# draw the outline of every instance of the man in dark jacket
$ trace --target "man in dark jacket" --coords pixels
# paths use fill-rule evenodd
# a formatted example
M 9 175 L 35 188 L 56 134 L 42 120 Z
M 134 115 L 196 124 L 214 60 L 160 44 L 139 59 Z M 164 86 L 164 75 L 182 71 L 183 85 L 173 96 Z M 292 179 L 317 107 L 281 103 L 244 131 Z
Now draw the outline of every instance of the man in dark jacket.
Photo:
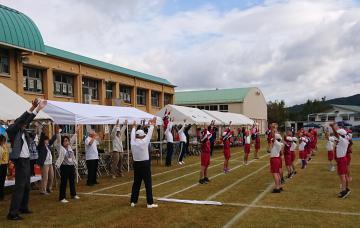
M 189 155 L 190 153 L 189 148 L 190 140 L 190 136 L 189 132 L 192 126 L 192 124 L 189 124 L 185 127 L 184 131 L 186 138 L 185 151 L 186 155 Z
M 15 185 L 13 191 L 9 213 L 6 217 L 10 220 L 19 220 L 23 219 L 18 213 L 27 214 L 32 213 L 28 207 L 30 187 L 30 153 L 29 148 L 30 138 L 28 134 L 25 129 L 28 124 L 34 119 L 38 112 L 46 106 L 47 102 L 46 100 L 38 101 L 40 100 L 36 99 L 32 103 L 32 107 L 15 120 L 14 124 L 10 125 L 7 130 L 7 133 L 11 143 L 12 151 L 10 154 L 10 159 L 14 162 L 15 166 Z

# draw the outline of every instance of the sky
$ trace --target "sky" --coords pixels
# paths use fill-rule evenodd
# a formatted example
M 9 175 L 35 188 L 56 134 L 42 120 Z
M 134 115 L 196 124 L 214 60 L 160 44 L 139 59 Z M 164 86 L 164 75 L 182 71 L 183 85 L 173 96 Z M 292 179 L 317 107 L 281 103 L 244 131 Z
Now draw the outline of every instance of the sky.
M 29 16 L 38 26 L 44 39 L 45 44 L 164 78 L 177 86 L 176 90 L 180 91 L 185 90 L 245 87 L 258 87 L 262 90 L 267 101 L 282 100 L 289 106 L 325 96 L 329 99 L 360 93 L 360 0 L 355 0 L 206 0 L 109 0 L 105 1 L 91 0 L 0 0 L 0 4 L 19 10 Z

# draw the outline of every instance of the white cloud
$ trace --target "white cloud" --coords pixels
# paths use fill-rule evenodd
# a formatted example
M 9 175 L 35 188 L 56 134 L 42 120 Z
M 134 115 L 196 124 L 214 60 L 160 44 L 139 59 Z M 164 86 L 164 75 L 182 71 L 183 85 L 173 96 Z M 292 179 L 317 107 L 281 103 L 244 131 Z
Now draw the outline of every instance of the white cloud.
M 360 9 L 349 1 L 326 0 L 322 1 L 268 1 L 262 5 L 245 10 L 234 9 L 226 12 L 221 12 L 215 7 L 209 6 L 165 16 L 160 13 L 164 1 L 105 1 L 79 1 L 61 0 L 45 1 L 5 0 L 0 2 L 23 12 L 29 16 L 37 23 L 47 44 L 107 61 L 144 72 L 165 77 L 182 89 L 219 88 L 258 86 L 263 90 L 268 100 L 283 99 L 289 104 L 299 103 L 309 98 L 347 96 L 360 92 Z

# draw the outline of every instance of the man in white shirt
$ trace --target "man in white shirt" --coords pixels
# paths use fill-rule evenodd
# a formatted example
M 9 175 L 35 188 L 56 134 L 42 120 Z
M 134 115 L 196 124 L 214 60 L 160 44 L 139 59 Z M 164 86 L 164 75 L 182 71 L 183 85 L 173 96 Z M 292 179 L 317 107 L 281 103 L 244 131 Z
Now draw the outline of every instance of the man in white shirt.
M 6 131 L 11 142 L 12 151 L 9 156 L 15 165 L 15 188 L 14 186 L 9 212 L 7 216 L 7 220 L 20 220 L 24 219 L 18 214 L 29 214 L 33 212 L 28 209 L 30 186 L 30 156 L 29 145 L 30 141 L 29 136 L 25 129 L 28 124 L 34 119 L 38 112 L 46 106 L 47 102 L 46 100 L 41 100 L 35 99 L 32 103 L 32 107 L 26 112 L 22 114 L 19 118 L 15 120 L 14 124 L 11 124 Z
M 119 119 L 116 124 L 113 128 L 111 133 L 111 137 L 113 145 L 112 162 L 112 176 L 115 180 L 117 174 L 117 170 L 119 170 L 120 176 L 123 176 L 122 170 L 123 162 L 123 148 L 122 139 L 127 125 L 127 120 L 120 129 L 119 121 Z
M 173 124 L 171 120 L 172 119 L 170 119 L 166 129 L 165 132 L 165 136 L 167 143 L 167 150 L 166 161 L 165 165 L 169 167 L 170 166 L 171 166 L 172 157 L 173 153 L 173 136 L 172 132 Z
M 349 143 L 349 139 L 348 139 L 346 130 L 342 129 L 340 129 L 333 123 L 329 125 L 332 128 L 334 135 L 337 139 L 336 150 L 336 154 L 337 170 L 339 177 L 341 185 L 342 190 L 337 197 L 342 198 L 346 198 L 351 192 L 348 186 L 349 185 L 348 170 L 347 158 L 346 155 Z
M 183 160 L 184 157 L 186 152 L 186 143 L 187 141 L 186 136 L 184 131 L 185 127 L 186 120 L 184 120 L 184 124 L 178 126 L 178 131 L 180 142 L 180 151 L 178 161 L 179 165 L 182 165 L 186 163 Z
M 88 173 L 87 185 L 90 186 L 94 186 L 92 185 L 98 184 L 97 179 L 97 173 L 99 156 L 97 147 L 99 144 L 98 140 L 99 138 L 95 131 L 96 130 L 91 130 L 88 137 L 86 138 L 85 143 L 85 152 L 86 162 Z
M 154 204 L 152 192 L 152 183 L 150 162 L 149 155 L 149 146 L 152 135 L 154 128 L 155 123 L 156 125 L 156 118 L 149 121 L 150 126 L 147 134 L 142 130 L 136 130 L 136 122 L 133 123 L 131 134 L 131 149 L 133 156 L 134 164 L 133 162 L 134 172 L 134 180 L 132 188 L 131 201 L 130 199 L 131 207 L 135 207 L 138 201 L 139 194 L 142 181 L 145 183 L 147 203 L 147 208 L 155 208 L 159 205 Z

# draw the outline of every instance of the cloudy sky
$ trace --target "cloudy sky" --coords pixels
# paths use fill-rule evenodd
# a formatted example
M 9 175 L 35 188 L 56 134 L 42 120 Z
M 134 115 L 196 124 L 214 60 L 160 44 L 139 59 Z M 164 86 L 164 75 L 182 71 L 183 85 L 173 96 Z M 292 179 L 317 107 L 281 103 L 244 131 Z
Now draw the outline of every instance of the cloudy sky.
M 30 16 L 38 26 L 46 44 L 165 78 L 177 85 L 179 90 L 225 88 L 257 86 L 263 91 L 267 100 L 284 100 L 289 105 L 301 103 L 307 99 L 319 98 L 323 96 L 330 98 L 353 95 L 360 92 L 360 0 L 355 0 L 225 0 L 109 0 L 105 1 L 91 0 L 0 0 L 0 3 L 16 9 Z

